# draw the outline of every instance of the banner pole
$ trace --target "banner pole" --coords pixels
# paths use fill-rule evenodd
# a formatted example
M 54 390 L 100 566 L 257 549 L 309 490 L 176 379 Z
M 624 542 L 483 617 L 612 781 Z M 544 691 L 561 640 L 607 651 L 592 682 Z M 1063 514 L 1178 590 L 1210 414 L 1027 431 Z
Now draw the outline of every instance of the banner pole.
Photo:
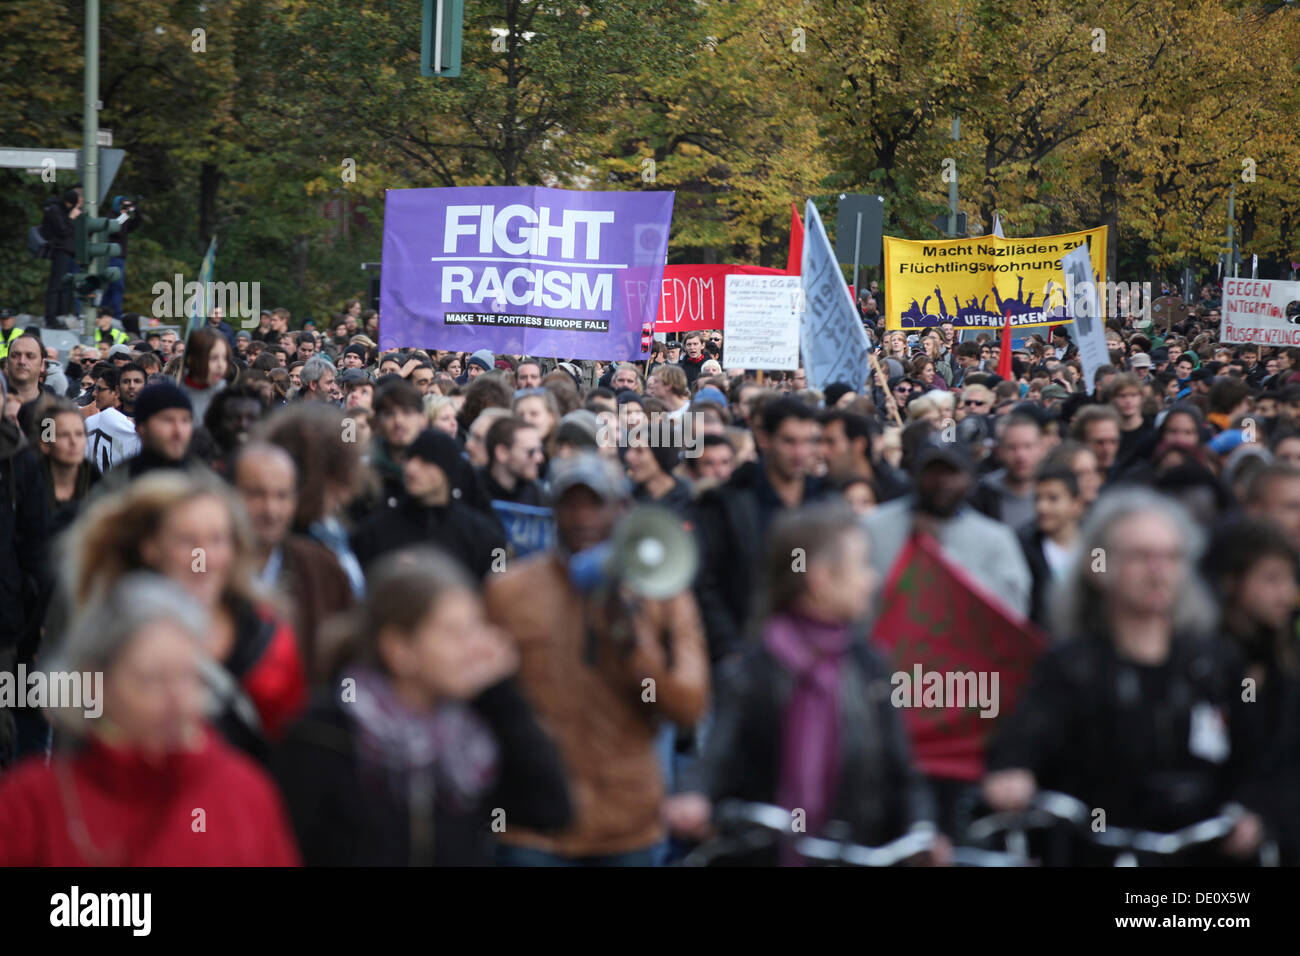
M 860 262 L 860 236 L 862 220 L 862 212 L 856 213 L 855 244 L 853 271 L 853 292 L 855 304 L 855 309 L 858 296 L 859 262 Z

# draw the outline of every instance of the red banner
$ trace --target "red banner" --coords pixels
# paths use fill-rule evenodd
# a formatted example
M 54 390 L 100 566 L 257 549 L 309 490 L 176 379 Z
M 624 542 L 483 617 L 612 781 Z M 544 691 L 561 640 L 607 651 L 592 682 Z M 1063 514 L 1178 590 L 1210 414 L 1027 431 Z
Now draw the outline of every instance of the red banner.
M 784 270 L 756 266 L 720 264 L 716 265 L 668 265 L 664 269 L 658 313 L 654 331 L 673 333 L 724 328 L 725 275 L 734 274 L 761 275 L 784 275 Z
M 1041 632 L 1029 621 L 1013 617 L 985 597 L 979 585 L 943 556 L 937 543 L 929 536 L 915 536 L 904 548 L 892 568 L 872 640 L 885 654 L 892 674 L 890 699 L 903 713 L 917 766 L 927 775 L 974 782 L 983 775 L 985 746 L 1012 708 L 1046 642 Z

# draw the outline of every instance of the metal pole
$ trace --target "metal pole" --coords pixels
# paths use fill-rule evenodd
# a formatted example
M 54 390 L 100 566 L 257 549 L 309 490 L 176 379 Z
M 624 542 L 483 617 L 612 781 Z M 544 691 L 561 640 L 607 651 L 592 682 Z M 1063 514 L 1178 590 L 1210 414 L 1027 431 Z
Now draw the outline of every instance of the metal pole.
M 83 190 L 84 199 L 82 216 L 97 217 L 99 188 L 98 139 L 99 80 L 98 71 L 99 45 L 99 0 L 86 0 L 84 93 L 83 91 L 83 146 L 82 150 Z M 83 305 L 84 333 L 93 340 L 95 329 L 95 307 L 93 297 L 88 297 Z M 97 258 L 93 263 L 86 263 L 88 270 L 95 271 L 102 265 Z
M 859 264 L 860 258 L 860 233 L 862 221 L 862 212 L 857 212 L 856 217 L 855 246 L 853 272 L 853 292 L 855 299 L 855 307 L 859 292 L 858 287 Z
M 957 234 L 958 192 L 957 172 L 954 164 L 952 180 L 949 185 L 949 224 L 948 235 L 955 238 Z M 958 114 L 954 114 L 952 121 L 952 141 L 958 142 L 960 134 L 960 120 Z
M 442 49 L 443 7 L 443 0 L 437 0 L 435 13 L 434 68 L 434 74 L 442 73 L 442 62 L 441 57 Z

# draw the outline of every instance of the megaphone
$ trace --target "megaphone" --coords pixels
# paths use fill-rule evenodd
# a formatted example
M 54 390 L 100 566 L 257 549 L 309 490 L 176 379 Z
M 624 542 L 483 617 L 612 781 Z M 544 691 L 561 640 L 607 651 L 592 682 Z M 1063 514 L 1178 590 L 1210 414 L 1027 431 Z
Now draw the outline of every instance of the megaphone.
M 641 599 L 667 599 L 691 586 L 698 568 L 699 558 L 695 540 L 683 527 L 680 520 L 670 512 L 658 506 L 647 505 L 634 508 L 617 524 L 609 541 L 575 554 L 569 564 L 570 579 L 576 589 L 585 594 L 622 586 Z

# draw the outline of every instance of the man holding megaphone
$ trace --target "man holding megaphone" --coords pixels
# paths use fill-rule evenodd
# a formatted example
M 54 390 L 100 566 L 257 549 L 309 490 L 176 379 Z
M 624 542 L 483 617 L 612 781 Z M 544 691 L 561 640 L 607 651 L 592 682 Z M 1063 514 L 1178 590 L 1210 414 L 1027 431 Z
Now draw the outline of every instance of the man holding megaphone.
M 563 832 L 544 834 L 505 823 L 500 862 L 507 865 L 568 866 L 652 865 L 665 835 L 661 817 L 664 785 L 655 748 L 658 727 L 664 719 L 683 727 L 692 726 L 705 712 L 709 685 L 707 654 L 699 613 L 690 586 L 695 564 L 694 542 L 676 519 L 641 510 L 625 515 L 629 499 L 628 482 L 617 466 L 592 452 L 554 461 L 551 482 L 557 541 L 556 550 L 533 555 L 501 573 L 488 576 L 485 592 L 489 616 L 509 633 L 521 651 L 520 681 L 532 707 L 557 742 L 569 775 L 575 810 L 574 823 Z

